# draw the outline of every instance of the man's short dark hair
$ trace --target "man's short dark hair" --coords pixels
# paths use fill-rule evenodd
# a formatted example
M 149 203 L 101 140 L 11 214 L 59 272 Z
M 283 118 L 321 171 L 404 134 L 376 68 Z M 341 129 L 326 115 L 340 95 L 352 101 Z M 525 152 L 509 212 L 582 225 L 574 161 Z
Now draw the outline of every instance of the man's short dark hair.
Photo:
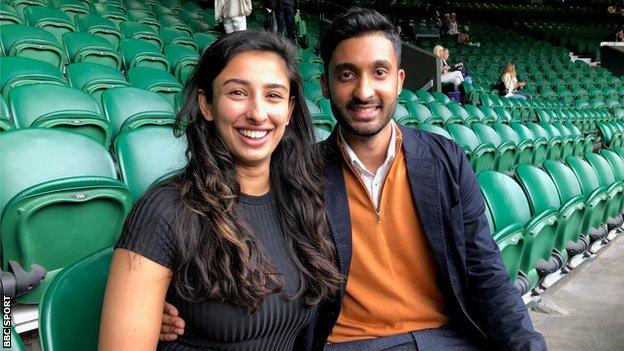
M 397 59 L 397 64 L 400 68 L 401 52 L 401 42 L 400 37 L 396 34 L 394 26 L 387 17 L 372 9 L 354 7 L 349 9 L 343 14 L 335 19 L 325 33 L 321 41 L 321 56 L 323 60 L 325 73 L 327 76 L 329 63 L 336 47 L 343 41 L 350 38 L 364 35 L 376 32 L 382 32 L 392 43 Z

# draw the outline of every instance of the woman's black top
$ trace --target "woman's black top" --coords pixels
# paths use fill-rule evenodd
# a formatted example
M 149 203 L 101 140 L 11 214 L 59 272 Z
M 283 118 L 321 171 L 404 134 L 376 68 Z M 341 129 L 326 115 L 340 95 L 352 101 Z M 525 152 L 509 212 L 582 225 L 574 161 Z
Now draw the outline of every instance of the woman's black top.
M 173 342 L 159 342 L 158 350 L 178 351 L 199 350 L 291 350 L 300 348 L 295 342 L 313 316 L 315 309 L 306 307 L 300 297 L 290 301 L 284 298 L 282 294 L 274 294 L 265 299 L 259 311 L 249 314 L 243 309 L 221 301 L 209 300 L 194 303 L 183 300 L 170 287 L 166 300 L 178 308 L 180 315 L 186 322 L 185 334 Z M 161 185 L 149 191 L 136 205 L 127 219 L 116 247 L 124 248 L 135 252 L 165 267 L 172 269 L 177 263 L 175 238 L 171 229 L 175 210 L 180 204 L 178 191 L 173 185 Z M 284 283 L 284 292 L 292 294 L 298 290 L 299 279 L 296 267 L 287 253 L 284 233 L 278 219 L 278 215 L 271 193 L 261 196 L 252 196 L 242 195 L 239 204 L 240 212 L 258 238 L 266 257 L 274 268 L 281 273 Z

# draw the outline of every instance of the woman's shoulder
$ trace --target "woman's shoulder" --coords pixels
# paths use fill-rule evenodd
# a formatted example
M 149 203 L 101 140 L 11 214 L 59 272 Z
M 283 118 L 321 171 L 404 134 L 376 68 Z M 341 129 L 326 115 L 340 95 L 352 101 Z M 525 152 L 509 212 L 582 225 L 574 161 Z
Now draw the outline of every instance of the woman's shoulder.
M 171 222 L 176 212 L 180 207 L 181 203 L 179 187 L 174 181 L 165 181 L 149 188 L 137 201 L 133 209 L 133 214 L 139 215 L 141 217 L 147 217 L 153 219 L 165 220 L 167 222 Z

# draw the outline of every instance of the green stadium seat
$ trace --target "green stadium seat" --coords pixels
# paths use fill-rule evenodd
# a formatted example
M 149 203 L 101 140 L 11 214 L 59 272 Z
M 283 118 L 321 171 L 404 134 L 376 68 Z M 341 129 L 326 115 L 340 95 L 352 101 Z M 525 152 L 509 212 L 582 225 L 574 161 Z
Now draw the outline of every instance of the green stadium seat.
M 533 122 L 529 122 L 525 124 L 531 131 L 535 137 L 540 138 L 547 140 L 547 158 L 555 160 L 561 159 L 562 147 L 562 142 L 561 138 L 555 137 L 551 137 L 542 126 Z
M 89 63 L 94 63 L 111 67 L 115 69 L 120 70 L 122 66 L 122 60 L 121 56 L 106 39 L 87 33 L 74 32 L 63 35 L 63 41 L 67 57 L 70 63 L 78 63 L 82 62 Z
M 88 3 L 78 0 L 48 0 L 48 5 L 52 8 L 57 9 L 65 13 L 73 22 L 76 15 L 83 14 L 89 14 L 89 7 Z
M 20 56 L 40 60 L 51 64 L 61 69 L 64 63 L 64 58 L 61 47 L 55 37 L 50 33 L 41 29 L 22 24 L 10 24 L 2 27 L 0 34 L 0 43 L 6 56 Z
M 437 125 L 435 125 L 427 123 L 421 123 L 418 125 L 418 129 L 444 136 L 445 137 L 451 140 L 452 140 L 452 138 L 450 134 L 443 128 Z
M 11 6 L 3 2 L 0 2 L 0 25 L 4 27 L 5 25 L 14 24 L 21 24 L 23 21 L 17 11 Z
M 67 66 L 66 71 L 67 78 L 70 86 L 84 91 L 88 93 L 100 104 L 103 92 L 111 88 L 130 85 L 121 72 L 114 68 L 93 63 L 84 62 L 71 64 Z
M 510 125 L 511 127 L 516 133 L 521 142 L 525 140 L 530 140 L 534 146 L 534 150 L 532 163 L 537 166 L 540 167 L 544 161 L 548 158 L 548 145 L 547 139 L 543 137 L 535 136 L 529 128 L 522 124 L 518 122 L 511 122 Z
M 477 178 L 487 206 L 490 210 L 495 229 L 494 238 L 500 232 L 523 233 L 524 245 L 519 266 L 520 270 L 528 277 L 530 283 L 528 287 L 532 288 L 536 286 L 539 280 L 538 268 L 542 267 L 550 260 L 557 231 L 557 212 L 553 209 L 531 216 L 530 206 L 526 196 L 519 184 L 510 177 L 494 171 L 487 171 L 478 174 Z
M 110 144 L 111 136 L 110 123 L 100 112 L 99 103 L 88 94 L 80 90 L 66 86 L 49 84 L 32 84 L 18 87 L 12 90 L 9 100 L 9 106 L 17 128 L 31 128 L 35 127 L 52 128 L 75 132 L 88 136 L 105 146 Z
M 116 179 L 115 165 L 107 149 L 92 139 L 78 134 L 50 129 L 31 128 L 14 130 L 0 134 L 0 140 L 3 156 L 0 160 L 1 169 L 11 169 L 0 178 L 0 196 L 2 215 L 2 262 L 5 269 L 9 260 L 15 260 L 28 270 L 32 264 L 36 263 L 46 268 L 48 272 L 42 283 L 26 295 L 18 298 L 18 302 L 32 304 L 39 303 L 44 291 L 61 269 L 87 255 L 114 244 L 125 218 L 131 207 L 132 201 L 126 185 Z
M 563 135 L 554 125 L 554 123 L 542 123 L 541 126 L 546 132 L 550 139 L 559 139 L 561 142 L 561 151 L 560 158 L 564 159 L 568 156 L 573 154 L 574 144 L 574 140 L 569 136 Z
M 112 256 L 113 248 L 109 247 L 94 253 L 69 266 L 58 274 L 54 282 L 50 285 L 43 298 L 39 308 L 39 330 L 41 345 L 43 349 L 51 351 L 76 351 L 89 349 L 96 350 L 98 346 L 101 313 Z
M 188 7 L 184 7 L 180 9 L 179 14 L 182 20 L 188 22 L 193 19 L 202 20 L 204 19 L 205 14 L 202 8 L 197 5 L 197 4 L 193 2 L 189 2 L 184 5 Z
M 172 73 L 180 83 L 184 84 L 194 71 L 199 59 L 199 56 L 196 50 L 188 46 L 176 45 L 167 45 L 164 49 L 164 53 L 168 60 L 172 69 Z
M 437 92 L 437 91 L 431 94 L 435 99 L 438 102 L 444 104 L 442 105 L 446 105 L 451 102 L 451 101 L 448 96 L 441 92 Z
M 468 104 L 463 105 L 463 106 L 467 113 L 471 116 L 471 120 L 475 122 L 488 123 L 492 123 L 491 119 L 488 121 L 484 113 L 478 108 L 474 105 Z
M 13 129 L 15 128 L 14 123 L 11 115 L 7 105 L 3 97 L 0 94 L 0 133 L 6 131 Z
M 513 119 L 511 115 L 507 110 L 502 107 L 493 107 L 494 112 L 497 114 L 498 118 L 495 122 L 506 123 L 510 123 Z
M 417 124 L 423 123 L 427 123 L 439 125 L 444 125 L 444 120 L 440 116 L 436 116 L 432 114 L 428 107 L 420 103 L 411 101 L 406 101 L 402 104 L 404 104 L 408 110 L 412 120 L 413 119 L 417 120 Z
M 443 121 L 443 124 L 459 123 L 463 123 L 464 119 L 460 116 L 456 116 L 443 104 L 439 102 L 435 101 L 436 102 L 428 103 L 428 107 L 433 116 Z
M 327 139 L 331 134 L 332 133 L 323 128 L 317 127 L 315 125 L 314 131 L 316 139 L 316 142 L 321 142 Z
M 419 99 L 420 100 L 426 104 L 428 104 L 436 101 L 434 97 L 428 92 L 424 90 L 418 89 L 420 90 L 416 90 L 415 92 Z
M 81 14 L 75 16 L 75 22 L 80 32 L 88 33 L 106 39 L 111 44 L 113 48 L 117 49 L 122 38 L 121 33 L 114 23 L 103 17 L 93 14 Z
M 420 100 L 416 94 L 409 90 L 405 88 L 403 88 L 399 96 L 399 102 L 402 103 L 407 101 L 416 102 L 420 102 Z
M 457 142 L 466 152 L 472 166 L 476 173 L 486 170 L 490 170 L 494 168 L 494 164 L 496 157 L 496 148 L 491 143 L 481 143 L 473 130 L 463 125 L 457 124 L 448 124 L 446 128 L 453 140 Z
M 198 47 L 196 43 L 192 39 L 190 35 L 186 32 L 178 30 L 173 28 L 166 27 L 160 29 L 160 36 L 162 40 L 164 46 L 171 45 L 185 46 L 193 50 L 197 53 L 198 51 Z
M 539 267 L 540 275 L 552 273 L 557 269 L 562 267 L 568 260 L 570 256 L 566 248 L 574 248 L 579 239 L 581 225 L 583 220 L 584 210 L 584 204 L 583 197 L 579 195 L 564 204 L 562 204 L 557 187 L 551 177 L 544 171 L 532 165 L 520 165 L 514 169 L 514 175 L 525 192 L 529 202 L 532 216 L 543 213 L 556 211 L 559 219 L 557 225 L 557 231 L 552 233 L 555 234 L 553 256 L 546 266 L 542 261 L 542 267 Z M 572 254 L 579 253 L 572 250 Z M 560 262 L 553 261 L 553 259 L 557 260 Z
M 164 17 L 167 16 L 173 16 L 175 17 L 180 12 L 174 8 L 171 8 L 162 4 L 158 1 L 155 5 L 151 6 L 152 11 L 153 11 L 158 18 Z
M 170 102 L 172 106 L 176 106 L 175 99 L 175 95 L 182 91 L 183 86 L 176 80 L 176 78 L 167 72 L 156 69 L 143 67 L 136 67 L 129 70 L 127 74 L 128 80 L 132 86 L 158 93 Z
M 23 85 L 39 83 L 43 83 L 64 85 L 68 84 L 62 76 L 58 68 L 48 63 L 41 61 L 24 57 L 14 56 L 8 57 L 0 57 L 0 89 L 2 94 L 7 101 L 13 88 Z
M 152 9 L 151 11 L 151 6 L 150 1 L 134 0 L 126 0 L 125 3 L 126 12 L 130 11 L 131 10 L 141 10 L 148 11 L 154 15 Z
M 533 162 L 534 146 L 532 140 L 525 139 L 521 141 L 517 134 L 509 125 L 497 122 L 492 125 L 492 126 L 500 137 L 502 141 L 510 142 L 516 147 L 514 164 L 529 164 Z
M 317 82 L 323 73 L 317 64 L 310 63 L 306 62 L 298 62 L 298 69 L 304 81 Z
M 609 197 L 604 218 L 608 224 L 617 223 L 612 227 L 619 227 L 622 223 L 622 222 L 619 216 L 622 202 L 624 198 L 624 186 L 621 180 L 616 179 L 612 168 L 608 161 L 604 157 L 599 154 L 593 153 L 586 153 L 585 158 L 590 165 L 591 165 L 598 176 L 600 186 L 604 188 Z
M 159 17 L 160 25 L 161 23 L 161 28 L 169 27 L 181 31 L 186 32 L 189 36 L 193 34 L 193 29 L 180 18 L 176 16 L 168 15 Z M 195 23 L 196 25 L 199 23 Z
M 161 25 L 160 23 L 153 13 L 148 7 L 144 9 L 128 9 L 126 12 L 128 16 L 129 21 L 135 22 L 149 26 L 154 32 L 159 33 Z
M 114 135 L 146 125 L 173 125 L 175 122 L 175 112 L 169 101 L 157 93 L 132 87 L 120 87 L 107 90 L 102 97 L 103 112 L 110 122 Z
M 165 176 L 182 169 L 186 164 L 186 139 L 182 137 L 174 137 L 172 128 L 168 126 L 143 126 L 143 127 L 130 130 L 120 134 L 115 142 L 115 150 L 122 180 L 126 183 L 135 201 L 155 182 Z
M 111 1 L 104 2 L 91 2 L 90 12 L 98 15 L 109 20 L 119 29 L 121 23 L 128 21 L 128 17 L 127 17 L 123 3 L 119 2 Z
M 301 84 L 303 84 L 303 88 L 306 99 L 307 98 L 316 103 L 322 98 L 324 97 L 323 94 L 321 87 L 319 82 L 313 82 L 305 81 Z
M 300 57 L 303 62 L 305 62 L 315 64 L 323 65 L 323 63 L 322 58 L 316 55 L 313 51 L 307 50 L 300 50 Z M 408 89 L 403 88 L 402 92 L 407 90 Z
M 167 59 L 160 51 L 160 50 L 151 43 L 142 40 L 130 39 L 124 39 L 119 43 L 119 47 L 122 54 L 124 66 L 127 71 L 133 68 L 137 67 L 157 69 L 162 71 L 169 72 L 170 68 Z
M 607 161 L 611 167 L 615 179 L 621 182 L 624 182 L 624 161 L 618 154 L 613 151 L 605 149 L 601 149 L 600 153 Z M 621 213 L 624 212 L 624 198 L 620 206 L 619 212 Z
M 567 156 L 566 162 L 575 175 L 581 187 L 583 194 L 587 197 L 586 204 L 592 213 L 592 217 L 587 219 L 588 223 L 584 223 L 585 232 L 589 234 L 591 242 L 602 238 L 608 233 L 602 229 L 602 224 L 607 222 L 607 207 L 609 203 L 609 198 L 605 188 L 601 187 L 597 173 L 589 163 L 581 158 L 576 156 Z
M 480 123 L 487 124 L 491 124 L 500 121 L 500 122 L 504 122 L 504 120 L 498 120 L 500 119 L 498 115 L 495 110 L 491 107 L 484 105 L 483 105 L 479 107 L 485 117 L 485 119 L 484 120 L 480 120 Z
M 54 35 L 58 43 L 62 43 L 62 38 L 65 33 L 76 32 L 76 27 L 72 19 L 64 13 L 59 10 L 47 7 L 37 6 L 32 6 L 24 9 L 24 13 L 26 24 L 45 30 Z
M 317 102 L 317 104 L 321 111 L 325 114 L 334 117 L 332 109 L 330 100 L 324 97 L 321 97 Z
M 473 123 L 470 128 L 474 131 L 481 143 L 489 143 L 495 147 L 495 151 L 494 170 L 501 172 L 506 172 L 510 171 L 514 164 L 516 157 L 516 151 L 515 144 L 511 141 L 502 141 L 500 136 L 495 129 L 487 125 L 480 123 Z
M 19 16 L 23 19 L 24 17 L 24 9 L 31 6 L 46 6 L 48 1 L 44 0 L 6 0 L 2 2 L 6 3 L 15 9 Z
M 132 39 L 139 40 L 150 43 L 156 47 L 158 51 L 162 50 L 163 46 L 163 42 L 156 31 L 151 27 L 149 25 L 131 21 L 125 21 L 120 24 L 120 28 L 124 39 Z
M 461 119 L 461 123 L 465 125 L 470 125 L 471 123 L 478 122 L 478 120 L 470 115 L 459 103 L 455 102 L 451 102 L 446 105 L 446 106 L 455 117 Z
M 218 36 L 208 33 L 194 33 L 192 37 L 194 42 L 197 44 L 200 54 L 204 52 L 206 48 L 210 46 L 213 43 L 218 40 Z

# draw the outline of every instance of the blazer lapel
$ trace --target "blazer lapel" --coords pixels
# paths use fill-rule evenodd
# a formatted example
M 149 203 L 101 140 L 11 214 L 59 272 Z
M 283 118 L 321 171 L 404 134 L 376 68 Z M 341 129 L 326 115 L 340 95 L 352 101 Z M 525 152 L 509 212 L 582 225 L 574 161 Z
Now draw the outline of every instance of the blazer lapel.
M 325 205 L 330 227 L 336 247 L 340 272 L 346 277 L 348 274 L 352 252 L 351 225 L 347 194 L 342 171 L 342 164 L 343 160 L 337 145 L 337 127 L 329 138 L 322 143 L 322 147 L 325 163 L 325 188 L 324 192 L 325 200 Z M 344 283 L 341 292 L 344 293 Z
M 438 164 L 431 156 L 429 152 L 429 147 L 423 142 L 415 137 L 414 132 L 400 126 L 403 136 L 403 145 L 409 181 L 410 182 L 411 194 L 415 204 L 426 236 L 434 258 L 438 267 L 448 275 L 448 269 L 446 259 L 446 240 L 443 224 L 439 175 L 440 169 Z

